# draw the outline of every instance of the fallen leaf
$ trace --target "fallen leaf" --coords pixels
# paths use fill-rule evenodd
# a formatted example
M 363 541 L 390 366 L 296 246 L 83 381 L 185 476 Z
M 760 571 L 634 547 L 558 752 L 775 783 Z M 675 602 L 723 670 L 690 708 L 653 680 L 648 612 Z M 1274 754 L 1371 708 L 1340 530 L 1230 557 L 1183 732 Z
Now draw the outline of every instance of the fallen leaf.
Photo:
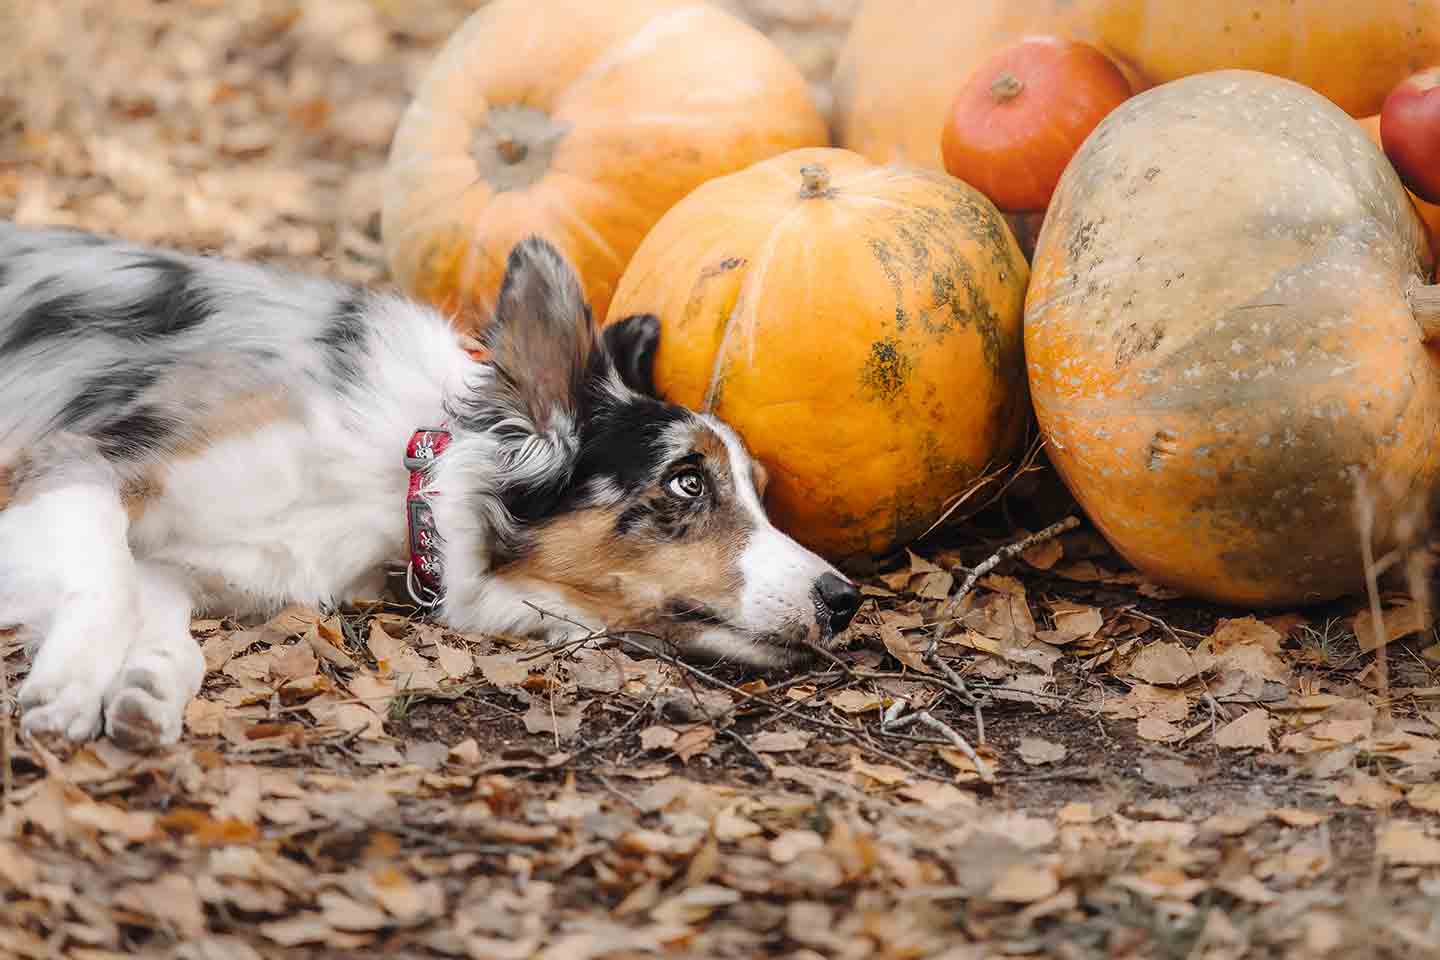
M 1440 783 L 1425 783 L 1412 786 L 1405 796 L 1406 803 L 1414 809 L 1435 813 L 1440 813 Z
M 185 727 L 194 736 L 219 736 L 226 713 L 224 705 L 217 702 L 194 697 L 186 706 L 184 716 Z
M 887 651 L 906 667 L 923 672 L 930 672 L 930 668 L 924 663 L 923 653 L 929 643 L 929 639 L 925 634 L 906 635 L 890 624 L 882 622 L 878 628 L 880 637 Z
M 824 847 L 824 839 L 813 830 L 793 829 L 780 832 L 769 844 L 769 856 L 772 861 L 779 864 L 791 863 L 806 851 L 819 850 Z
M 1373 617 L 1368 607 L 1354 618 L 1353 629 L 1362 651 L 1372 651 L 1382 644 L 1388 644 L 1403 637 L 1420 632 L 1428 628 L 1433 619 L 1427 617 L 1427 605 L 1409 602 L 1382 611 L 1380 636 L 1378 640 Z
M 1054 895 L 1060 887 L 1057 871 L 1050 863 L 1017 863 L 1009 866 L 1001 873 L 989 891 L 988 899 L 1013 903 L 1036 903 Z
M 851 760 L 851 770 L 862 777 L 884 786 L 892 786 L 903 783 L 910 779 L 911 774 L 902 768 L 891 764 L 871 764 L 854 755 Z
M 826 699 L 833 707 L 847 714 L 857 714 L 880 710 L 883 704 L 882 699 L 878 694 L 872 691 L 867 691 L 850 688 L 829 695 Z
M 463 679 L 475 671 L 475 660 L 468 648 L 456 646 L 452 646 L 444 643 L 437 643 L 435 648 L 438 663 L 447 676 L 452 679 Z
M 671 748 L 676 756 L 686 763 L 696 755 L 705 751 L 714 741 L 716 734 L 714 727 L 709 724 L 693 724 L 682 730 L 678 738 Z
M 1182 684 L 1196 676 L 1199 671 L 1188 650 L 1177 643 L 1166 641 L 1149 644 L 1144 647 L 1131 663 L 1128 675 L 1152 684 L 1170 686 Z
M 1269 889 L 1255 877 L 1249 874 L 1243 874 L 1216 884 L 1218 888 L 1245 902 L 1260 905 L 1270 904 L 1278 900 L 1278 895 Z
M 1341 803 L 1352 806 L 1362 806 L 1374 809 L 1386 809 L 1402 799 L 1403 795 L 1399 788 L 1355 770 L 1348 781 L 1336 784 L 1333 789 L 1336 797 Z
M 486 682 L 499 687 L 520 686 L 529 678 L 530 672 L 527 664 L 520 662 L 518 654 L 495 654 L 474 658 Z
M 1148 756 L 1141 759 L 1140 766 L 1142 778 L 1153 784 L 1174 788 L 1183 788 L 1197 786 L 1201 781 L 1200 773 L 1178 758 L 1158 756 Z
M 180 872 L 169 872 L 162 875 L 154 882 L 134 884 L 120 888 L 113 897 L 115 904 L 141 915 L 154 918 L 186 938 L 200 937 L 207 927 L 203 906 L 193 879 Z
M 974 795 L 950 784 L 937 782 L 930 780 L 922 780 L 902 786 L 899 794 L 933 809 L 945 809 L 954 807 L 977 808 L 979 804 Z
M 572 704 L 556 704 L 538 699 L 533 701 L 522 719 L 527 731 L 531 733 L 550 733 L 562 740 L 571 739 L 577 734 L 580 722 L 585 711 L 592 701 L 578 701 Z
M 1273 721 L 1268 712 L 1262 708 L 1256 708 L 1248 711 L 1216 731 L 1214 737 L 1216 745 L 1224 748 L 1237 749 L 1247 748 L 1270 749 L 1270 728 Z
M 1183 739 L 1185 731 L 1174 723 L 1154 716 L 1147 716 L 1140 719 L 1137 725 L 1137 734 L 1143 739 L 1154 742 L 1168 743 Z
M 1422 824 L 1412 821 L 1396 820 L 1388 823 L 1381 831 L 1377 843 L 1377 854 L 1393 864 L 1416 866 L 1440 866 L 1440 840 L 1428 835 Z
M 1067 748 L 1063 745 L 1039 738 L 1029 737 L 1022 739 L 1018 749 L 1019 755 L 1025 763 L 1037 766 L 1062 761 L 1068 754 Z
M 804 750 L 813 738 L 812 734 L 799 730 L 775 731 L 766 730 L 748 739 L 751 749 L 761 753 L 777 753 Z
M 640 736 L 642 748 L 648 751 L 653 750 L 668 750 L 679 738 L 679 733 L 672 727 L 657 725 L 653 725 L 641 731 Z
M 1276 808 L 1267 812 L 1270 817 L 1289 826 L 1296 827 L 1312 827 L 1323 823 L 1330 818 L 1328 814 L 1316 811 L 1293 808 Z

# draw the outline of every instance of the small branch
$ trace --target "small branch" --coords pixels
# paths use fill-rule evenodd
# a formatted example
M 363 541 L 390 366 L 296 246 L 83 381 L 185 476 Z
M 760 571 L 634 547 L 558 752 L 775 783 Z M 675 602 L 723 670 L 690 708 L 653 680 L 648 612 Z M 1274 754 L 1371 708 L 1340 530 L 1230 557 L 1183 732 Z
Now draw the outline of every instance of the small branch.
M 994 772 L 962 735 L 927 711 L 922 710 L 887 724 L 882 723 L 882 731 L 902 729 L 917 723 L 927 727 L 944 737 L 948 742 L 967 757 L 975 766 L 977 773 L 983 782 L 993 783 L 995 778 Z
M 1406 292 L 1413 314 L 1422 334 L 1422 339 L 1428 343 L 1440 338 L 1440 284 L 1415 283 Z
M 1018 555 L 1034 546 L 1055 538 L 1079 525 L 1079 517 L 1072 515 L 1029 536 L 1001 548 L 969 572 L 959 588 L 942 609 L 934 624 L 934 632 L 924 654 L 928 662 L 942 635 L 945 625 L 950 622 L 950 614 L 972 590 L 979 579 L 992 571 L 1004 560 Z

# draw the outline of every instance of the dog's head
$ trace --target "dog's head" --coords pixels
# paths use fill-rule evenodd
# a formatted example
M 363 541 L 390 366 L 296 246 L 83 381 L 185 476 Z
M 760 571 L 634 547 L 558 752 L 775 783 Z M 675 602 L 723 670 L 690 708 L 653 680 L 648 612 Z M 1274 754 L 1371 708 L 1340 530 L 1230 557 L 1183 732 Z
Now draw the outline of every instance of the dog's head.
M 540 610 L 593 625 L 650 634 L 683 653 L 777 667 L 810 655 L 809 644 L 827 646 L 849 623 L 861 601 L 856 587 L 827 562 L 775 528 L 762 507 L 766 473 L 727 424 L 658 398 L 652 374 L 660 327 L 654 316 L 634 316 L 596 333 L 579 282 L 559 252 L 534 237 L 512 250 L 493 322 L 486 334 L 492 369 L 452 412 L 470 447 L 471 469 L 485 473 L 484 491 L 468 503 L 485 556 L 473 569 L 471 584 L 447 582 L 446 614 L 452 621 L 495 629 L 534 627 Z

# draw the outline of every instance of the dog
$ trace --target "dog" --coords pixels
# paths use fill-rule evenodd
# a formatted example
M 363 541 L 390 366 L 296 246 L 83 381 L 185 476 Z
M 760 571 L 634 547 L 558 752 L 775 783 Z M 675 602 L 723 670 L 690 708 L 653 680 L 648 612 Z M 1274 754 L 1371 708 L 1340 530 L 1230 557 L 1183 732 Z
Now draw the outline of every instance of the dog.
M 185 708 L 203 681 L 203 658 L 189 628 L 192 616 L 265 616 L 293 603 L 326 608 L 381 594 L 388 570 L 403 564 L 413 598 L 452 630 L 539 636 L 554 644 L 604 630 L 636 630 L 686 657 L 714 658 L 762 668 L 785 668 L 835 643 L 861 604 L 858 588 L 832 565 L 773 526 L 762 505 L 767 475 L 733 430 L 717 418 L 662 400 L 652 378 L 660 327 L 655 316 L 632 316 L 596 332 L 580 283 L 566 259 L 545 240 L 530 236 L 511 249 L 480 357 L 440 312 L 392 293 L 214 257 L 171 252 L 68 229 L 0 225 L 0 625 L 19 626 L 34 659 L 19 692 L 23 729 L 50 740 L 79 742 L 102 734 L 138 750 L 177 741 Z

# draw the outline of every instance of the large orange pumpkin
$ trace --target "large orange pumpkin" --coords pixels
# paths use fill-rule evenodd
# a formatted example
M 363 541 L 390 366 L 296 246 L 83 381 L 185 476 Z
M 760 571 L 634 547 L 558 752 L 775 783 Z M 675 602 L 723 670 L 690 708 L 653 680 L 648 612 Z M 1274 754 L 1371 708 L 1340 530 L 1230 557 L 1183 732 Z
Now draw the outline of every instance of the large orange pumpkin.
M 969 186 L 940 172 L 876 166 L 848 150 L 811 149 L 786 154 L 701 186 L 666 215 L 639 248 L 610 307 L 609 322 L 638 313 L 655 313 L 662 323 L 656 366 L 656 385 L 669 399 L 716 414 L 733 425 L 770 473 L 767 504 L 778 525 L 814 549 L 853 568 L 903 548 L 941 519 L 952 497 L 969 489 L 985 471 L 1008 463 L 1028 423 L 1020 323 L 1028 266 L 994 205 Z
M 1024 324 L 1031 398 L 1051 459 L 1092 520 L 1119 551 L 1150 577 L 1203 598 L 1252 606 L 1324 601 L 1364 587 L 1355 513 L 1358 476 L 1369 475 L 1382 553 L 1398 513 L 1426 503 L 1440 474 L 1440 367 L 1423 340 L 1437 317 L 1421 315 L 1426 247 L 1423 229 L 1395 172 L 1354 121 L 1329 101 L 1297 83 L 1251 71 L 1218 71 L 1158 86 L 1127 101 L 1099 125 L 1072 160 L 1052 199 L 1035 253 Z
M 664 0 L 496 0 L 471 16 L 433 62 L 398 129 L 387 168 L 381 228 L 390 268 L 404 287 L 448 311 L 467 314 L 457 322 L 468 328 L 488 318 L 511 246 L 528 234 L 540 233 L 561 249 L 578 270 L 597 318 L 603 316 L 622 270 L 645 234 L 668 208 L 700 183 L 794 148 L 828 143 L 827 132 L 802 75 L 766 37 L 731 15 L 704 3 Z
M 1440 61 L 1440 0 L 1213 0 L 1203 4 L 1182 0 L 864 0 L 837 64 L 835 122 L 839 144 L 881 162 L 900 159 L 936 167 L 941 165 L 939 139 L 947 104 L 973 70 L 994 51 L 1028 33 L 1049 33 L 1091 43 L 1114 60 L 1137 90 L 1194 73 L 1224 68 L 1261 70 L 1304 82 L 1357 116 L 1376 113 L 1389 90 L 1412 71 Z

